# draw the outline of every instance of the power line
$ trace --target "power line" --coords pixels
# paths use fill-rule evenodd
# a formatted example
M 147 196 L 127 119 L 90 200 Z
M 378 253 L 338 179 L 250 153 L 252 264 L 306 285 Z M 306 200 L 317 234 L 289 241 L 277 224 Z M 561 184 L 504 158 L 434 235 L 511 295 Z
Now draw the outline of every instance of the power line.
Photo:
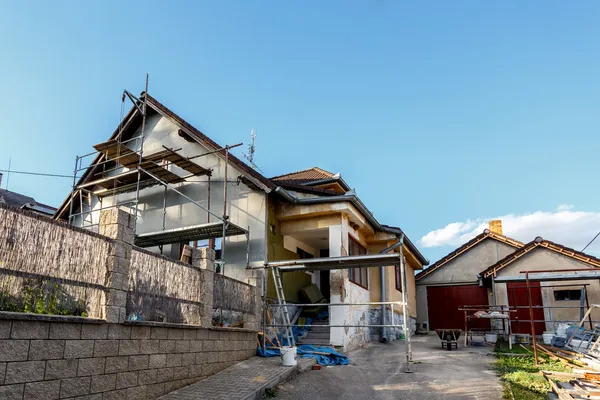
M 6 172 L 12 174 L 19 174 L 30 175 L 43 176 L 54 177 L 69 178 L 73 178 L 73 175 L 52 174 L 47 173 L 29 172 L 22 171 L 8 170 L 0 169 L 0 172 Z
M 590 242 L 581 250 L 582 252 L 586 250 L 596 239 L 596 237 L 597 239 L 599 235 L 600 237 L 600 232 L 598 232 Z

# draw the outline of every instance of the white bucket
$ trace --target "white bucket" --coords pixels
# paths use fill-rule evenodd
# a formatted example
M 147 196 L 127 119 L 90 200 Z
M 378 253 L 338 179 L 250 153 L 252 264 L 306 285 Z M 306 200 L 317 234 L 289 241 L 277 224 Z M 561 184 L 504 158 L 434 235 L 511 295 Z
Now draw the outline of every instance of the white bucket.
M 283 366 L 295 366 L 297 363 L 297 351 L 296 347 L 282 346 L 280 349 L 281 357 Z
M 544 332 L 542 335 L 543 341 L 545 345 L 551 345 L 554 334 L 553 332 Z
M 485 341 L 489 343 L 496 343 L 497 341 L 497 334 L 485 334 Z

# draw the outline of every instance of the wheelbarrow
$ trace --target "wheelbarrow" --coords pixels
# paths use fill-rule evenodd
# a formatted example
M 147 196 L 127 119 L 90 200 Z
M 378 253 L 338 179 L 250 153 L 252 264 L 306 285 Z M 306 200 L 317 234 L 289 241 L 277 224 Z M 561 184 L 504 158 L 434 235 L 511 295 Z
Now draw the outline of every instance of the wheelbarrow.
M 463 331 L 459 329 L 436 329 L 436 332 L 441 341 L 442 348 L 446 348 L 449 352 L 453 347 L 457 349 L 458 347 L 458 340 L 460 336 Z

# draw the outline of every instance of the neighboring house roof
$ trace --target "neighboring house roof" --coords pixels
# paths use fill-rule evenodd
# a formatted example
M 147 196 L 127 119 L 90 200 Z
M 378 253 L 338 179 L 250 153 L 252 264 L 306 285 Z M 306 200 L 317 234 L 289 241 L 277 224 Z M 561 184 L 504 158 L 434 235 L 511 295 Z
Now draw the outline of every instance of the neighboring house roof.
M 587 264 L 593 267 L 600 267 L 600 259 L 590 255 L 544 239 L 538 236 L 532 241 L 526 244 L 518 250 L 512 253 L 486 269 L 480 274 L 484 278 L 488 278 L 494 275 L 494 276 L 501 270 L 519 259 L 539 247 L 547 249 Z
M 3 189 L 0 189 L 0 203 L 15 207 L 26 209 L 41 214 L 51 216 L 56 210 L 56 208 L 35 201 L 35 199 L 31 197 L 14 192 Z
M 514 247 L 518 249 L 525 245 L 521 242 L 516 240 L 490 231 L 489 229 L 485 229 L 483 232 L 461 246 L 446 255 L 426 269 L 417 274 L 415 278 L 417 281 L 425 277 L 441 268 L 448 263 L 479 244 L 485 240 L 490 239 L 496 240 Z
M 332 173 L 317 167 L 313 167 L 308 169 L 307 169 L 273 177 L 272 176 L 271 180 L 276 182 L 281 181 L 293 183 L 302 185 L 306 183 L 320 180 L 333 178 L 336 175 Z

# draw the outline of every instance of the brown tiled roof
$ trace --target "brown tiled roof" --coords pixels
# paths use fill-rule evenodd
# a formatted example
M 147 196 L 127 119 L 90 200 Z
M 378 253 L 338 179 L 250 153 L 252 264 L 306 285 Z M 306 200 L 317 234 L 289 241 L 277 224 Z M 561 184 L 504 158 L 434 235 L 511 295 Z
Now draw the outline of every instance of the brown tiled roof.
M 294 184 L 301 184 L 318 180 L 333 178 L 335 174 L 332 173 L 317 167 L 313 167 L 308 169 L 294 172 L 270 178 L 273 181 L 278 182 L 288 182 Z
M 489 229 L 485 229 L 482 233 L 451 252 L 433 264 L 428 268 L 422 271 L 414 277 L 417 281 L 425 277 L 431 273 L 439 269 L 462 254 L 471 249 L 486 239 L 493 239 L 512 246 L 518 249 L 525 245 L 521 242 L 516 240 L 490 231 Z
M 545 248 L 558 253 L 595 267 L 600 267 L 600 259 L 590 255 L 544 239 L 538 236 L 533 240 L 514 252 L 510 254 L 496 263 L 484 270 L 480 275 L 484 278 L 488 278 L 493 275 L 495 276 L 501 270 L 515 261 L 539 247 Z

